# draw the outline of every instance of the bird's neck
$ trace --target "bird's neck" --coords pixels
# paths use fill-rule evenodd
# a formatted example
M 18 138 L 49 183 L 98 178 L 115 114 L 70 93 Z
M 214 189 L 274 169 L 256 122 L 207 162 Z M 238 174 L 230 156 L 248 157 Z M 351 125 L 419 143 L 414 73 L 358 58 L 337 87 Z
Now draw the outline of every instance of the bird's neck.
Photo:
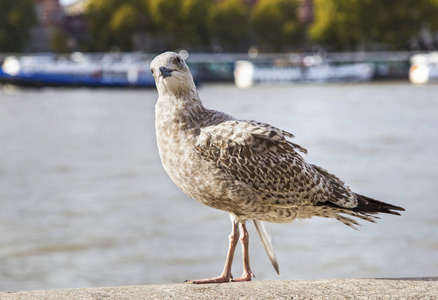
M 196 90 L 192 90 L 186 93 L 182 93 L 177 95 L 173 94 L 166 94 L 160 95 L 156 105 L 156 119 L 162 120 L 163 126 L 179 127 L 181 129 L 189 129 L 197 127 L 200 122 L 204 119 L 207 111 L 204 106 L 197 93 Z

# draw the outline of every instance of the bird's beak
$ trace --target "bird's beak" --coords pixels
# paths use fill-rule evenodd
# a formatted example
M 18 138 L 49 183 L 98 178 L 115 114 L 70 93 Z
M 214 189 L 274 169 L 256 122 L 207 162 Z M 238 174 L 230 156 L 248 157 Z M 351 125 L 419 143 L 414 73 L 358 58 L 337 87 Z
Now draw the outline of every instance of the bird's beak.
M 173 71 L 174 70 L 169 69 L 165 67 L 161 67 L 160 68 L 159 67 L 160 73 L 163 77 L 164 78 L 171 76 L 171 75 Z

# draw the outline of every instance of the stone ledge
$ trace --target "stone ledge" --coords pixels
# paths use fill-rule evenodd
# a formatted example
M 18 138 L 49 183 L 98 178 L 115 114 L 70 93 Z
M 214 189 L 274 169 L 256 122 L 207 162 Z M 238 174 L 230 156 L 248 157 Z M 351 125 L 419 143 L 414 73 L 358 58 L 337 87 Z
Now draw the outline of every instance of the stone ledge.
M 180 284 L 133 286 L 48 290 L 11 292 L 0 292 L 0 299 L 5 300 L 32 299 L 164 299 L 438 299 L 438 277 L 422 278 L 378 279 L 337 279 L 315 280 L 277 281 L 258 281 L 238 283 L 200 285 Z

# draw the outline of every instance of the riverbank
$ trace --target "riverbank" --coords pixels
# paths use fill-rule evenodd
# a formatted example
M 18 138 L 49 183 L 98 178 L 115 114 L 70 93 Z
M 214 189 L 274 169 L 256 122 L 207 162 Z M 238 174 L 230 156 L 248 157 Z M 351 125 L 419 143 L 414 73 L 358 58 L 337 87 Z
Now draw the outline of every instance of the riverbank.
M 277 281 L 258 281 L 239 283 L 199 285 L 180 284 L 110 287 L 32 291 L 10 292 L 0 292 L 0 299 L 5 300 L 38 299 L 155 299 L 310 299 L 434 299 L 438 299 L 438 277 L 423 278 L 377 279 L 337 279 L 315 280 Z

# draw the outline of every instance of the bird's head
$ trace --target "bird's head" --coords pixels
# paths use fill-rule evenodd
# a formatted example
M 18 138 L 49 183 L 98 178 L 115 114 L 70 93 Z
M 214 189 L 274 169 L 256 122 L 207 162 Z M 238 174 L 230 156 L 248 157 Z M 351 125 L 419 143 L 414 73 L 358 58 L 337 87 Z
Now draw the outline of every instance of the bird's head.
M 166 52 L 159 55 L 153 59 L 150 65 L 152 74 L 153 74 L 159 94 L 164 94 L 169 93 L 177 96 L 187 92 L 195 91 L 196 89 L 193 80 L 193 78 L 187 65 L 183 59 L 176 53 L 172 52 Z

